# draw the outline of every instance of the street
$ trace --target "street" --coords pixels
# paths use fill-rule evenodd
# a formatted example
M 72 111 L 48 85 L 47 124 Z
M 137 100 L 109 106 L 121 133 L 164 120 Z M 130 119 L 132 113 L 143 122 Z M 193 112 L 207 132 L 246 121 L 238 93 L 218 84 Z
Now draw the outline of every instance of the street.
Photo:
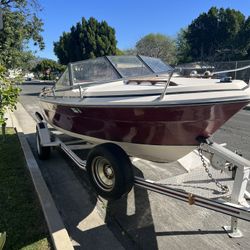
M 77 249 L 83 249 L 87 241 L 91 244 L 97 236 L 104 240 L 99 242 L 95 241 L 92 249 L 115 249 L 108 245 L 107 236 L 103 235 L 102 225 L 92 230 L 87 232 L 81 229 L 81 221 L 89 215 L 96 205 L 99 212 L 113 233 L 121 243 L 125 249 L 223 249 L 250 249 L 250 236 L 249 223 L 240 220 L 239 225 L 245 237 L 237 239 L 230 239 L 222 228 L 222 226 L 230 224 L 230 217 L 205 209 L 194 206 L 190 206 L 182 202 L 147 191 L 135 187 L 126 197 L 114 202 L 109 202 L 101 201 L 97 198 L 89 184 L 86 173 L 78 168 L 60 152 L 54 151 L 51 159 L 47 162 L 42 162 L 37 159 L 45 180 L 55 201 L 57 207 L 60 212 L 69 233 Z M 227 143 L 227 147 L 234 151 L 236 150 L 246 158 L 250 160 L 250 111 L 242 110 L 227 122 L 212 138 L 218 143 Z M 26 83 L 22 88 L 22 92 L 19 100 L 27 111 L 34 117 L 34 112 L 40 109 L 36 98 L 44 86 L 39 84 Z M 154 164 L 155 168 L 152 170 L 146 165 L 137 166 L 136 171 L 136 175 L 158 178 L 159 176 L 164 178 L 174 175 L 181 174 L 182 170 L 176 169 L 172 166 L 165 169 L 163 164 Z M 35 157 L 37 158 L 35 147 L 35 134 L 30 134 L 27 138 L 33 150 Z

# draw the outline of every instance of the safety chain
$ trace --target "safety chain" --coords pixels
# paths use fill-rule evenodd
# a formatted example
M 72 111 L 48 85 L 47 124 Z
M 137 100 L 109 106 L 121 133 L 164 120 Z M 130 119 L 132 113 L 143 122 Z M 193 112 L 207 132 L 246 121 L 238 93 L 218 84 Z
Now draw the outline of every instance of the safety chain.
M 222 193 L 224 194 L 228 192 L 229 190 L 228 186 L 222 184 L 214 178 L 210 172 L 206 162 L 205 161 L 203 154 L 204 149 L 203 151 L 202 147 L 203 143 L 201 143 L 198 147 L 198 152 L 203 166 L 209 178 L 215 183 L 218 188 L 220 188 Z M 209 151 L 205 151 L 208 152 L 206 153 L 213 154 L 213 153 Z

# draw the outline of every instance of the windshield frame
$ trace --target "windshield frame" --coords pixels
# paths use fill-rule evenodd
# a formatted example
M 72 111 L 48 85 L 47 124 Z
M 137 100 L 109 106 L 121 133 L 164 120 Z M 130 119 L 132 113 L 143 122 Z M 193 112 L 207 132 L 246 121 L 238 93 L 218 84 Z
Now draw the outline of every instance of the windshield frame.
M 149 71 L 148 74 L 141 74 L 130 76 L 125 76 L 115 65 L 111 59 L 116 56 L 106 56 L 100 57 L 98 58 L 103 58 L 111 67 L 118 78 L 116 79 L 109 79 L 91 80 L 88 82 L 81 82 L 75 83 L 74 80 L 74 75 L 73 68 L 74 64 L 78 64 L 82 61 L 78 61 L 73 63 L 68 63 L 68 67 L 62 75 L 63 76 L 68 69 L 68 74 L 69 80 L 68 84 L 63 85 L 59 85 L 55 84 L 55 87 L 63 88 L 72 86 L 76 85 L 86 85 L 86 86 L 99 84 L 123 80 L 127 80 L 131 78 L 142 77 L 153 76 L 157 76 L 158 74 L 162 74 L 171 72 L 173 69 L 172 67 L 161 60 L 162 59 L 157 58 L 153 58 L 160 61 L 164 64 L 165 64 L 168 69 L 169 67 L 169 70 L 159 72 L 155 72 L 143 59 L 140 55 L 126 55 L 124 56 L 119 56 L 122 57 L 133 57 L 137 59 L 140 64 L 137 65 L 142 66 Z M 93 59 L 86 59 L 88 60 L 84 60 L 81 62 L 85 62 Z M 56 82 L 60 82 L 61 77 L 60 79 Z

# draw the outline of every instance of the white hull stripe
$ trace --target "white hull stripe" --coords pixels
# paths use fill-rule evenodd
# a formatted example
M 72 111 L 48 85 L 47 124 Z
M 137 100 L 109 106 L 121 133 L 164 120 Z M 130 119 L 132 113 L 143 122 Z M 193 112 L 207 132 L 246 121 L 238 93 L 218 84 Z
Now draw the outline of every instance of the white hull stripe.
M 182 145 L 184 146 L 166 145 L 155 145 L 139 144 L 122 142 L 112 141 L 105 140 L 78 134 L 65 130 L 50 123 L 50 125 L 57 129 L 57 130 L 61 131 L 65 134 L 67 134 L 70 136 L 82 139 L 96 145 L 109 142 L 114 143 L 118 145 L 124 149 L 127 153 L 129 155 L 145 159 L 150 161 L 163 162 L 170 162 L 175 161 L 181 158 L 192 151 L 197 147 L 195 146 L 190 146 Z

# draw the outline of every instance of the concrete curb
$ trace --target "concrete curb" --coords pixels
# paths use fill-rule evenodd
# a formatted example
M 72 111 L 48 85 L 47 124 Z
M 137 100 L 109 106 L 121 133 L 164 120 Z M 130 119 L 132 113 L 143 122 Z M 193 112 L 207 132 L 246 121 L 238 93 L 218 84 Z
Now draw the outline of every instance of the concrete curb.
M 17 120 L 14 114 L 9 112 L 7 115 L 10 119 L 9 118 L 8 126 L 15 127 L 19 138 L 24 155 L 26 160 L 27 166 L 30 172 L 34 186 L 41 204 L 43 211 L 48 227 L 53 244 L 54 248 L 60 250 L 74 250 L 72 243 L 59 213 L 56 207 L 52 197 L 43 178 L 38 165 L 29 145 L 26 139 L 22 129 Z

